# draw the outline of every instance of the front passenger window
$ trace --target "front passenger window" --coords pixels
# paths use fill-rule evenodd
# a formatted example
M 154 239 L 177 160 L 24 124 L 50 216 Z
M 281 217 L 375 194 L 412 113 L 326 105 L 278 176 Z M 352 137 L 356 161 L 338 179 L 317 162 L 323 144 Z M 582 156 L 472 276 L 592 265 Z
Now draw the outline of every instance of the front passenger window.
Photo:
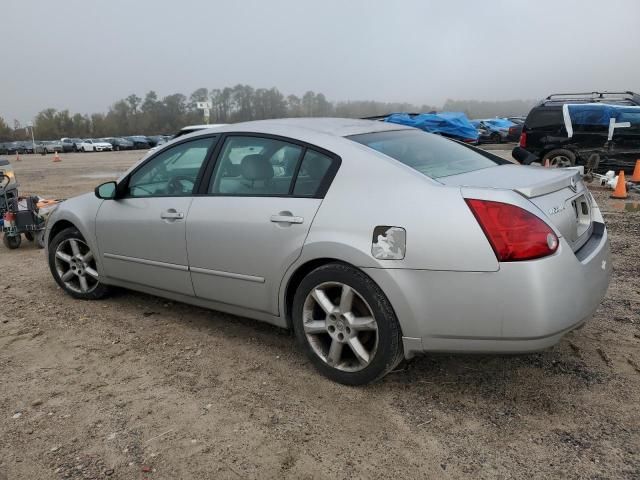
M 167 196 L 185 196 L 193 193 L 198 174 L 206 158 L 210 148 L 215 144 L 216 137 L 207 137 L 179 144 L 162 152 L 145 164 L 131 176 L 128 186 L 128 192 L 131 197 Z

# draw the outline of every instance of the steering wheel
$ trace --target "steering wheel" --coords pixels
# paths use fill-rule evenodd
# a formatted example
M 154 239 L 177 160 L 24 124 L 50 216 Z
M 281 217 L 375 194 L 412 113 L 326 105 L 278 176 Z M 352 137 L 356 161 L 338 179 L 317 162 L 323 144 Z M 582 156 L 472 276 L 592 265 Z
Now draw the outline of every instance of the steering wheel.
M 167 193 L 171 195 L 186 193 L 193 190 L 195 183 L 194 179 L 188 176 L 180 175 L 176 175 L 169 180 L 167 184 Z M 188 184 L 185 189 L 185 182 L 191 185 L 189 190 Z
M 11 181 L 11 179 L 9 176 L 2 174 L 0 174 L 0 188 L 4 188 L 4 187 L 8 186 Z M 6 184 L 5 182 L 6 180 Z

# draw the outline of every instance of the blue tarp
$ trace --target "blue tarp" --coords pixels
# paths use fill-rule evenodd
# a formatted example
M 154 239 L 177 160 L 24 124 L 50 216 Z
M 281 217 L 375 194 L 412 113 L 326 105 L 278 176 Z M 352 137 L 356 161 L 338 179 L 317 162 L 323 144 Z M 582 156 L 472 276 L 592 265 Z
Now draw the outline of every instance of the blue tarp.
M 567 106 L 572 123 L 578 125 L 609 125 L 610 119 L 613 118 L 618 122 L 630 122 L 634 124 L 640 123 L 640 107 L 636 106 L 608 105 L 610 104 L 591 103 L 593 104 L 569 104 Z
M 485 118 L 484 123 L 496 128 L 503 129 L 507 129 L 512 126 L 516 124 L 507 119 L 501 118 L 494 118 L 492 119 L 486 119 Z
M 477 141 L 478 137 L 478 131 L 470 122 L 464 113 L 458 112 L 445 112 L 436 114 L 427 114 L 411 115 L 404 113 L 394 113 L 387 117 L 384 121 L 418 128 L 431 133 L 436 133 L 462 140 L 472 140 Z

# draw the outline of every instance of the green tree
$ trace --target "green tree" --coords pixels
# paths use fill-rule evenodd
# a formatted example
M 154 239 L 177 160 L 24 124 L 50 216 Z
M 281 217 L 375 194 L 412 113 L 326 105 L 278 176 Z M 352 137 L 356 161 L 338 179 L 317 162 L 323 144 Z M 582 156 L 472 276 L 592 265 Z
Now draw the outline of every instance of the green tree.
M 8 141 L 12 139 L 12 130 L 1 116 L 0 119 L 0 141 Z
M 48 108 L 43 110 L 36 115 L 34 122 L 35 133 L 39 139 L 47 140 L 58 139 L 61 137 L 56 118 L 57 111 L 52 108 Z

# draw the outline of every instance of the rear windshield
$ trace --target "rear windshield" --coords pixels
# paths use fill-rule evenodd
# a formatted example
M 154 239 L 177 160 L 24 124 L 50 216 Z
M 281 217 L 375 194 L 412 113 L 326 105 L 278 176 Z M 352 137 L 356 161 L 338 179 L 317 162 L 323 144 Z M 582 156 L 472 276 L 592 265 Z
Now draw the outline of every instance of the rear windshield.
M 357 135 L 353 135 L 348 138 L 391 157 L 431 178 L 438 178 L 465 173 L 507 163 L 507 161 L 493 155 L 479 151 L 473 148 L 437 135 L 414 130 L 397 130 Z

